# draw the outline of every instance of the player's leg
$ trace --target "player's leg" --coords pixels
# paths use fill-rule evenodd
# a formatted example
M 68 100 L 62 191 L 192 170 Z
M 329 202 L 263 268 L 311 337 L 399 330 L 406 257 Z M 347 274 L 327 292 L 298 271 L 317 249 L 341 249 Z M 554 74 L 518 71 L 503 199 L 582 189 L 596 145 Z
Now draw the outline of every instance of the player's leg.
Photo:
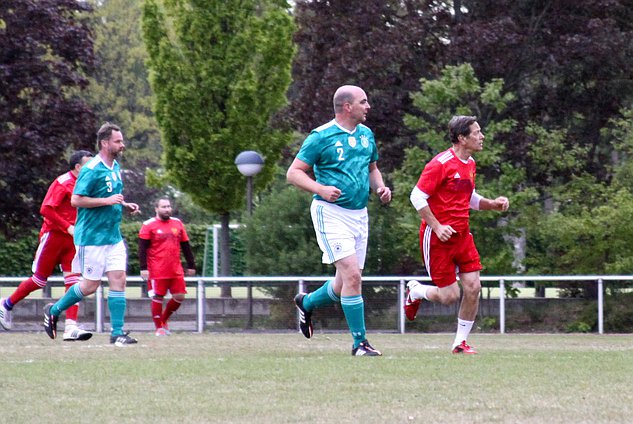
M 162 336 L 167 334 L 162 328 L 162 320 L 164 296 L 166 293 L 166 288 L 163 280 L 150 278 L 148 280 L 148 295 L 150 299 L 150 310 L 153 322 L 155 326 L 155 336 Z
M 60 247 L 60 264 L 64 277 L 65 292 L 68 292 L 74 285 L 79 283 L 82 275 L 78 272 L 72 272 L 72 264 L 75 254 L 75 248 L 72 237 L 65 237 L 64 242 Z M 65 310 L 65 320 L 63 341 L 84 341 L 89 339 L 93 336 L 90 332 L 86 331 L 78 326 L 78 319 L 79 303 L 76 303 Z
M 124 242 L 122 241 L 114 245 L 107 246 L 105 270 L 108 278 L 109 289 L 108 296 L 108 306 L 110 314 L 111 326 L 111 343 L 120 346 L 137 343 L 137 340 L 131 337 L 123 330 L 125 322 L 126 300 L 125 294 L 126 286 L 126 276 L 127 252 Z
M 78 304 L 74 304 L 66 310 L 66 315 L 65 326 L 76 326 L 78 318 Z M 76 273 L 64 273 L 64 279 L 65 293 L 75 284 L 79 283 L 81 275 Z
M 44 312 L 44 326 L 47 334 L 50 338 L 55 339 L 57 334 L 57 321 L 61 313 L 80 301 L 85 297 L 95 292 L 100 285 L 105 266 L 103 259 L 105 252 L 105 246 L 77 246 L 75 255 L 72 262 L 72 273 L 80 273 L 83 277 L 79 283 L 72 285 L 62 298 L 53 304 L 46 304 Z
M 181 305 L 185 298 L 186 292 L 186 284 L 183 276 L 172 279 L 169 280 L 169 290 L 172 294 L 172 298 L 168 301 L 162 316 L 162 323 L 163 327 L 169 335 L 169 327 L 167 322 L 173 313 L 179 309 Z
M 11 329 L 12 325 L 12 319 L 11 312 L 13 308 L 17 304 L 31 293 L 44 287 L 47 283 L 47 279 L 52 273 L 55 267 L 59 262 L 58 258 L 55 233 L 47 232 L 40 237 L 38 248 L 35 255 L 32 267 L 32 276 L 21 282 L 14 292 L 7 298 L 0 299 L 0 325 L 7 330 Z
M 311 338 L 313 333 L 313 327 L 311 317 L 314 309 L 334 304 L 340 301 L 340 284 L 337 293 L 334 289 L 334 280 L 328 280 L 320 287 L 316 291 L 309 293 L 299 293 L 295 296 L 294 301 L 298 311 L 299 317 L 299 324 L 302 334 L 307 338 Z M 336 261 L 336 248 L 333 248 L 330 242 L 331 235 L 339 233 L 337 221 L 333 219 L 332 213 L 326 202 L 323 202 L 314 200 L 311 205 L 311 216 L 317 240 L 319 247 L 323 253 L 322 258 L 322 263 L 331 264 Z
M 480 290 L 481 289 L 479 271 L 460 273 L 460 280 L 463 290 L 463 294 L 458 315 L 458 320 L 455 338 L 453 344 L 453 348 L 455 353 L 477 353 L 467 345 L 467 340 L 474 323 L 478 311 Z M 456 348 L 459 352 L 455 352 Z M 466 352 L 461 351 L 466 349 Z
M 432 280 L 433 285 L 422 284 L 416 280 L 412 280 L 407 283 L 404 306 L 405 314 L 409 320 L 415 319 L 421 300 L 425 300 L 446 305 L 452 304 L 458 301 L 460 297 L 460 290 L 456 281 L 455 264 L 453 260 L 452 246 L 440 241 L 429 226 L 423 225 L 420 231 L 420 250 L 425 267 Z
M 453 351 L 456 353 L 477 353 L 474 349 L 467 344 L 467 340 L 474 323 L 478 310 L 481 289 L 480 276 L 481 265 L 480 258 L 471 235 L 470 234 L 464 238 L 459 253 L 455 256 L 459 266 L 459 275 L 463 293 L 462 299 L 458 315 L 458 320 L 456 334 L 453 344 Z
M 373 348 L 367 340 L 366 333 L 364 299 L 362 293 L 362 272 L 365 262 L 368 239 L 368 218 L 366 210 L 362 212 L 351 212 L 342 217 L 342 222 L 346 227 L 344 234 L 351 233 L 353 237 L 353 254 L 337 260 L 335 264 L 337 271 L 335 282 L 335 289 L 338 293 L 338 283 L 341 282 L 340 291 L 341 305 L 354 341 L 352 351 L 352 356 L 382 356 L 381 352 Z M 345 254 L 347 248 L 346 242 L 341 240 L 341 254 Z
M 314 201 L 311 206 L 311 215 L 319 247 L 323 253 L 323 263 L 332 264 L 336 259 L 337 247 L 332 245 L 332 239 L 342 231 L 339 227 L 338 219 L 326 205 L 322 204 L 323 202 Z M 316 308 L 328 306 L 340 302 L 340 284 L 337 291 L 334 290 L 334 279 L 327 281 L 315 291 L 307 294 L 302 299 L 302 306 L 307 312 L 311 312 Z
M 78 317 L 79 303 L 76 303 L 65 310 L 66 317 L 65 321 L 63 339 L 65 341 L 86 341 L 92 337 L 92 333 L 83 329 L 78 326 Z M 69 272 L 64 272 L 64 277 L 65 291 L 67 292 L 72 289 L 72 287 L 80 282 L 81 274 Z

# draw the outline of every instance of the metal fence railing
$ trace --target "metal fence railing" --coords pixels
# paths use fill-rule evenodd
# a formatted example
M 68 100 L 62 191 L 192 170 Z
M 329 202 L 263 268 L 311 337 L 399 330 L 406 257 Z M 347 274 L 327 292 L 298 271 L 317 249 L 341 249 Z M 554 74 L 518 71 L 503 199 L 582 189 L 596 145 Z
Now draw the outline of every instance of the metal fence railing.
M 262 277 L 252 276 L 248 277 L 185 277 L 188 286 L 196 286 L 196 332 L 204 332 L 206 317 L 205 304 L 207 287 L 228 284 L 247 288 L 249 322 L 252 322 L 252 309 L 253 301 L 252 290 L 253 286 L 280 285 L 295 285 L 298 292 L 304 292 L 308 283 L 323 283 L 332 276 L 284 276 Z M 507 276 L 481 276 L 482 283 L 488 282 L 497 283 L 499 288 L 499 333 L 505 333 L 506 323 L 506 288 L 508 284 L 520 283 L 559 282 L 573 282 L 597 285 L 597 302 L 598 334 L 604 334 L 604 282 L 633 282 L 633 275 L 590 275 L 568 276 L 529 276 L 509 275 Z M 423 282 L 430 282 L 429 277 L 415 276 L 368 276 L 362 278 L 365 283 L 397 287 L 398 332 L 405 333 L 405 319 L 403 307 L 406 282 L 413 279 Z M 102 285 L 95 294 L 95 328 L 97 332 L 103 332 L 104 324 L 104 298 Z M 0 277 L 0 286 L 14 286 L 28 277 Z M 128 276 L 128 286 L 144 286 L 144 281 L 139 277 Z M 49 283 L 63 285 L 63 277 L 50 277 Z

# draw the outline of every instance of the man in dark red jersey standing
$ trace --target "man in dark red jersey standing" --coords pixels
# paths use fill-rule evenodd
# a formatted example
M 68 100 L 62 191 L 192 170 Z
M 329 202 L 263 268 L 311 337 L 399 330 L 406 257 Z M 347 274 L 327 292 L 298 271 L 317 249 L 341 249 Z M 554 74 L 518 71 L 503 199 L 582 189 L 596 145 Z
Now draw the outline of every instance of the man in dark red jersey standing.
M 70 200 L 80 169 L 93 155 L 90 151 L 81 150 L 73 153 L 69 160 L 70 170 L 56 178 L 54 182 L 50 185 L 41 207 L 40 212 L 44 219 L 39 238 L 39 245 L 34 258 L 31 277 L 21 283 L 11 296 L 5 299 L 0 299 L 0 325 L 7 330 L 11 330 L 12 324 L 11 311 L 15 305 L 33 292 L 44 287 L 56 266 L 60 264 L 64 277 L 64 282 L 66 291 L 73 285 L 79 282 L 80 274 L 71 272 L 71 265 L 75 252 L 73 237 L 77 213 L 77 209 L 72 206 Z M 93 335 L 77 326 L 78 304 L 66 310 L 65 330 L 63 339 L 67 341 L 87 340 Z
M 435 156 L 425 167 L 409 198 L 422 220 L 420 228 L 420 246 L 425 267 L 435 286 L 423 285 L 414 280 L 408 282 L 404 309 L 408 320 L 414 320 L 422 299 L 443 304 L 451 304 L 460 300 L 460 288 L 457 281 L 457 275 L 462 286 L 463 294 L 458 315 L 458 323 L 452 353 L 475 354 L 476 350 L 466 342 L 477 314 L 481 286 L 480 279 L 481 261 L 469 227 L 469 209 L 507 211 L 509 206 L 508 198 L 500 196 L 493 200 L 479 195 L 475 190 L 476 164 L 471 155 L 483 149 L 484 136 L 475 116 L 454 116 L 449 123 L 449 135 L 453 147 Z
M 139 232 L 139 257 L 141 273 L 141 277 L 148 281 L 148 293 L 151 299 L 151 312 L 155 327 L 155 336 L 165 336 L 170 334 L 167 322 L 172 313 L 178 309 L 183 301 L 187 292 L 181 260 L 181 250 L 184 254 L 187 264 L 186 276 L 195 276 L 195 262 L 187 233 L 183 224 L 178 218 L 173 218 L 170 200 L 166 198 L 159 198 L 155 204 L 156 216 L 144 222 Z M 168 290 L 172 297 L 163 310 L 163 300 Z

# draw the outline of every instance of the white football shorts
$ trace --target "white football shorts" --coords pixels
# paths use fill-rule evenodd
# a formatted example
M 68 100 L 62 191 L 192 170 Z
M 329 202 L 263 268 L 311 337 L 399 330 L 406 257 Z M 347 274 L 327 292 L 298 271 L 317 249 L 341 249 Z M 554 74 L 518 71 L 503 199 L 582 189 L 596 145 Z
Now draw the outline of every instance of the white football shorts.
M 107 271 L 126 271 L 127 255 L 125 243 L 121 241 L 113 245 L 91 246 L 75 246 L 76 252 L 72 264 L 72 273 L 81 273 L 82 277 L 88 280 L 100 280 Z
M 318 244 L 323 253 L 322 263 L 331 264 L 346 257 L 356 254 L 360 270 L 364 268 L 368 239 L 368 214 L 366 208 L 358 210 L 347 209 L 325 201 L 314 199 L 311 205 L 311 214 Z

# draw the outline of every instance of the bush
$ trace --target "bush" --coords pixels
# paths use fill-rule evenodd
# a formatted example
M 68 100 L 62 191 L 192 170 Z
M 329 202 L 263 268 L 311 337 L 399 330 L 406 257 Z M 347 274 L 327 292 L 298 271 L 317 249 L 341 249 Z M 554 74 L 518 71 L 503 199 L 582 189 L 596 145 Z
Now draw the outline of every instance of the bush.
M 3 258 L 0 262 L 0 275 L 5 276 L 25 276 L 31 274 L 31 267 L 38 244 L 38 240 L 39 230 L 32 229 L 23 231 L 23 236 L 17 239 L 9 240 L 0 234 L 0 258 Z

